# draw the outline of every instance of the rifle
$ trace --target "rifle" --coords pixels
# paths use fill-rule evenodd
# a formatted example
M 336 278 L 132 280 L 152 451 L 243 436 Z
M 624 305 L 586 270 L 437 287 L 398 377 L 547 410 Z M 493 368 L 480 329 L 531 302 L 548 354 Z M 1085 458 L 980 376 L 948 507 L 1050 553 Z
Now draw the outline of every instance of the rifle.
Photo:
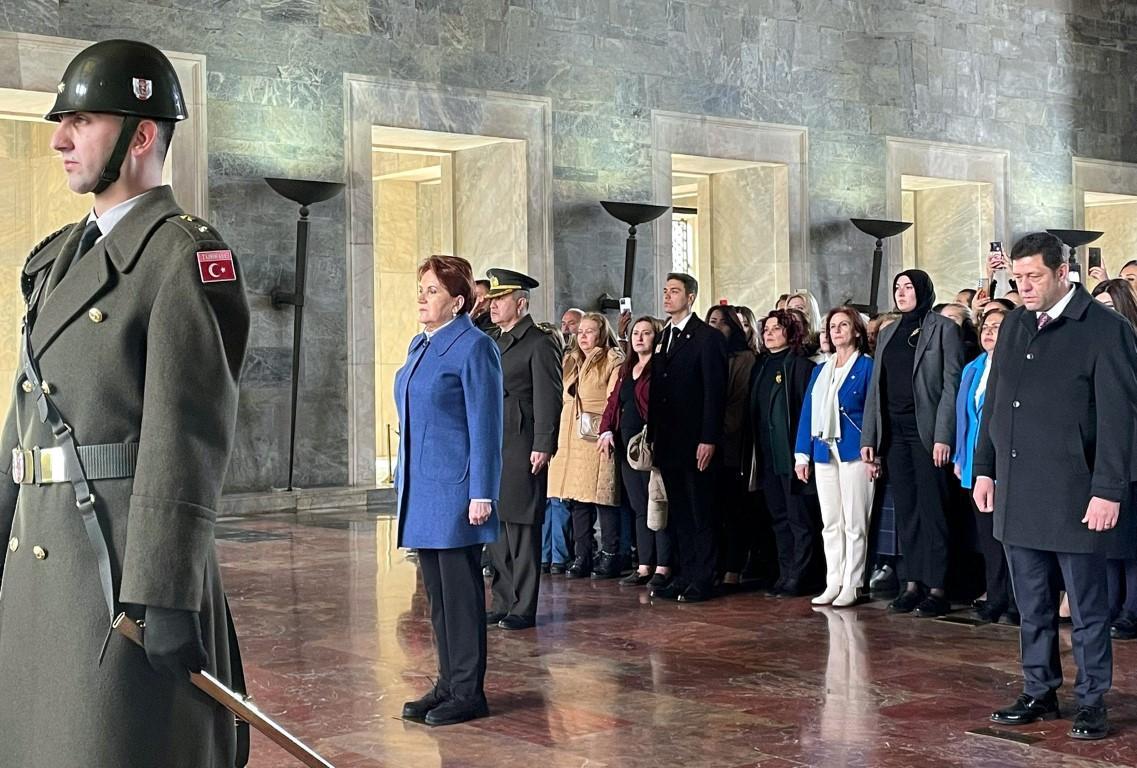
M 208 672 L 189 672 L 189 680 L 193 685 L 242 721 L 248 723 L 309 768 L 334 768 L 334 766 L 258 709 L 249 697 L 236 693 Z M 112 628 L 137 645 L 143 647 L 144 626 L 121 612 L 113 621 Z

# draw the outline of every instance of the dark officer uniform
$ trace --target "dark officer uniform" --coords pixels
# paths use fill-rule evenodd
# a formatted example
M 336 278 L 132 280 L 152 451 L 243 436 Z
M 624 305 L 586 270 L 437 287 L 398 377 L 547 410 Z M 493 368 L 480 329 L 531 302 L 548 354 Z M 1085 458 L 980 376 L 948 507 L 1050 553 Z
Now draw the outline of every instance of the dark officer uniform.
M 509 332 L 496 328 L 491 332 L 501 351 L 504 386 L 504 426 L 502 456 L 502 477 L 499 510 L 501 533 L 497 541 L 488 547 L 495 570 L 492 583 L 493 600 L 490 617 L 499 617 L 504 628 L 522 628 L 534 622 L 537 608 L 540 578 L 541 532 L 547 497 L 548 468 L 532 475 L 530 460 L 531 452 L 555 453 L 562 403 L 561 388 L 561 346 L 559 333 L 537 324 L 526 314 Z M 515 290 L 531 290 L 540 284 L 532 278 L 510 270 L 492 269 L 487 272 L 491 282 L 490 297 L 503 296 Z
M 1005 547 L 1021 618 L 1021 647 L 1025 694 L 1037 699 L 1049 697 L 1062 683 L 1057 626 L 1057 570 L 1061 571 L 1071 602 L 1074 627 L 1073 642 L 1078 668 L 1075 690 L 1079 706 L 1100 707 L 1113 679 L 1104 551 L 1112 534 L 1090 530 L 1082 520 L 1092 496 L 1120 502 L 1129 488 L 1135 403 L 1137 399 L 1137 342 L 1127 320 L 1093 300 L 1083 288 L 1075 286 L 1064 311 L 1039 327 L 1039 315 L 1022 307 L 1008 315 L 1002 326 L 986 392 L 986 400 L 974 465 L 974 474 L 995 479 L 994 535 Z
M 34 250 L 20 276 L 28 296 L 33 380 L 42 374 L 42 388 L 20 372 L 0 445 L 0 529 L 7 542 L 0 595 L 0 764 L 28 768 L 75 766 L 129 766 L 133 768 L 231 768 L 239 757 L 234 717 L 182 681 L 155 672 L 145 651 L 116 633 L 108 635 L 112 609 L 140 618 L 163 611 L 197 617 L 208 671 L 230 685 L 240 672 L 230 664 L 231 634 L 214 546 L 214 521 L 234 436 L 238 385 L 249 330 L 249 312 L 236 265 L 226 244 L 208 224 L 183 213 L 166 186 L 139 195 L 130 211 L 84 254 L 77 254 L 86 221 L 61 230 Z M 126 41 L 107 41 L 82 52 L 65 74 L 53 117 L 73 111 L 121 112 L 131 108 L 132 81 L 139 114 L 177 120 L 168 89 L 178 88 L 172 68 L 157 49 Z M 55 417 L 69 425 L 91 497 L 77 507 L 77 468 L 67 456 L 67 430 L 49 428 Z M 102 86 L 116 88 L 123 110 L 99 101 Z M 107 605 L 100 565 L 107 565 L 113 608 Z M 85 513 L 92 513 L 93 529 L 85 527 Z

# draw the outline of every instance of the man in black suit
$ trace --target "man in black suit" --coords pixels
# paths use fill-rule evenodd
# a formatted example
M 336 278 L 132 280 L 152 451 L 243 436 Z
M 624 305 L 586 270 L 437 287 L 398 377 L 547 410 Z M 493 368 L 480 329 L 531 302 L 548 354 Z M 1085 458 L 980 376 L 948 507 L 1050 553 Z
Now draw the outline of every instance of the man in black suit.
M 1047 232 L 1024 236 L 1011 251 L 1012 269 L 1024 306 L 1009 314 L 1002 327 L 988 382 L 975 463 L 974 499 L 979 511 L 994 512 L 994 535 L 1004 545 L 1021 616 L 1021 652 L 1025 691 L 1014 704 L 991 715 L 993 722 L 1016 725 L 1060 716 L 1056 691 L 1063 681 L 1059 654 L 1057 600 L 1059 571 L 1071 603 L 1078 712 L 1068 735 L 1078 739 L 1103 739 L 1110 731 L 1104 697 L 1112 682 L 1112 661 L 1104 547 L 1118 523 L 1119 505 L 1129 485 L 1137 389 L 1137 338 L 1127 320 L 1092 299 L 1083 287 L 1069 283 L 1063 243 Z
M 686 274 L 671 273 L 665 283 L 663 306 L 670 320 L 662 332 L 653 356 L 648 429 L 655 463 L 660 470 L 668 498 L 669 520 L 680 567 L 671 584 L 652 590 L 652 597 L 697 603 L 711 596 L 716 559 L 713 524 L 714 473 L 711 469 L 723 430 L 728 363 L 723 336 L 691 313 L 698 288 L 696 279 Z

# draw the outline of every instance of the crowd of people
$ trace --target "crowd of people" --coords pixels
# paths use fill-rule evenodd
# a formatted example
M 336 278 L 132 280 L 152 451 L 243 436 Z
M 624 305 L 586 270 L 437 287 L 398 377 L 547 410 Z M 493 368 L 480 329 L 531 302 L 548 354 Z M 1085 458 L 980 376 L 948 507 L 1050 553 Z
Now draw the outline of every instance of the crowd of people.
M 668 274 L 662 304 L 666 317 L 620 315 L 614 326 L 606 314 L 571 308 L 563 312 L 559 330 L 526 318 L 532 279 L 503 269 L 472 286 L 472 325 L 495 339 L 506 372 L 503 453 L 518 457 L 500 467 L 502 487 L 524 476 L 526 486 L 507 500 L 503 490 L 500 519 L 525 506 L 524 535 L 504 523 L 505 534 L 486 549 L 485 574 L 493 579 L 494 602 L 483 626 L 534 627 L 541 572 L 566 579 L 618 579 L 621 587 L 646 588 L 654 600 L 699 601 L 759 589 L 777 598 L 809 597 L 813 605 L 849 609 L 875 593 L 886 595 L 890 612 L 938 618 L 966 604 L 974 622 L 1040 626 L 1037 639 L 1049 654 L 1046 600 L 1017 601 L 1009 510 L 992 515 L 990 479 L 996 476 L 992 447 L 1008 440 L 1006 431 L 987 435 L 984 418 L 1004 322 L 1027 323 L 1040 335 L 1043 286 L 1059 297 L 1069 284 L 1063 247 L 1055 239 L 1026 242 L 1049 271 L 1013 279 L 1010 257 L 993 251 L 980 288 L 959 291 L 951 302 L 937 303 L 937 290 L 926 272 L 912 268 L 893 276 L 893 310 L 868 318 L 858 307 L 838 305 L 823 313 L 807 289 L 781 296 L 772 308 L 713 304 L 700 318 L 694 312 L 699 284 L 689 274 Z M 1109 556 L 1101 583 L 1105 641 L 1137 639 L 1137 528 L 1117 523 L 1117 532 L 1090 547 Z M 1076 284 L 1052 311 L 1082 295 L 1137 327 L 1137 262 L 1126 263 L 1118 280 L 1096 267 L 1092 295 Z M 545 364 L 536 366 L 531 355 L 511 366 L 517 319 L 525 316 Z M 1049 582 L 1085 595 L 1085 574 L 1055 565 Z M 1029 722 L 1041 697 L 994 714 L 999 723 Z M 1131 521 L 1137 493 L 1105 493 L 1124 506 L 1117 520 Z M 1098 738 L 1102 723 L 1090 718 L 1078 738 Z M 1117 406 L 1133 421 L 1133 402 Z M 1085 459 L 1093 472 L 1093 435 Z

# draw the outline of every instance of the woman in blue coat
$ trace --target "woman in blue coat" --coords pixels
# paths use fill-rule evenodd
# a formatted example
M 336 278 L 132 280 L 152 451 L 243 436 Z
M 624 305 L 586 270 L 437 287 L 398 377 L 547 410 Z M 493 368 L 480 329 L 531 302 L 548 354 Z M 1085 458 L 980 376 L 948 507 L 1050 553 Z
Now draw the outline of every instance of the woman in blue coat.
M 493 340 L 475 327 L 469 318 L 474 286 L 471 265 L 455 256 L 432 256 L 419 267 L 418 318 L 425 330 L 412 340 L 406 362 L 395 376 L 395 397 L 400 427 L 396 483 L 399 546 L 417 549 L 424 584 L 428 593 L 439 664 L 438 682 L 424 697 L 404 704 L 403 717 L 433 725 L 453 724 L 489 715 L 483 689 L 486 661 L 485 594 L 480 560 L 483 546 L 497 539 L 498 520 L 494 505 L 499 495 L 503 422 L 503 384 L 499 350 Z
M 873 483 L 861 459 L 860 447 L 865 405 L 873 364 L 868 355 L 867 329 L 858 311 L 843 305 L 831 310 L 824 323 L 835 352 L 827 361 L 813 370 L 804 398 L 795 441 L 795 472 L 801 483 L 809 482 L 811 460 L 816 468 L 816 487 L 823 525 L 822 539 L 826 563 L 826 589 L 811 601 L 815 605 L 851 606 L 857 603 L 866 565 L 868 532 L 874 491 Z

